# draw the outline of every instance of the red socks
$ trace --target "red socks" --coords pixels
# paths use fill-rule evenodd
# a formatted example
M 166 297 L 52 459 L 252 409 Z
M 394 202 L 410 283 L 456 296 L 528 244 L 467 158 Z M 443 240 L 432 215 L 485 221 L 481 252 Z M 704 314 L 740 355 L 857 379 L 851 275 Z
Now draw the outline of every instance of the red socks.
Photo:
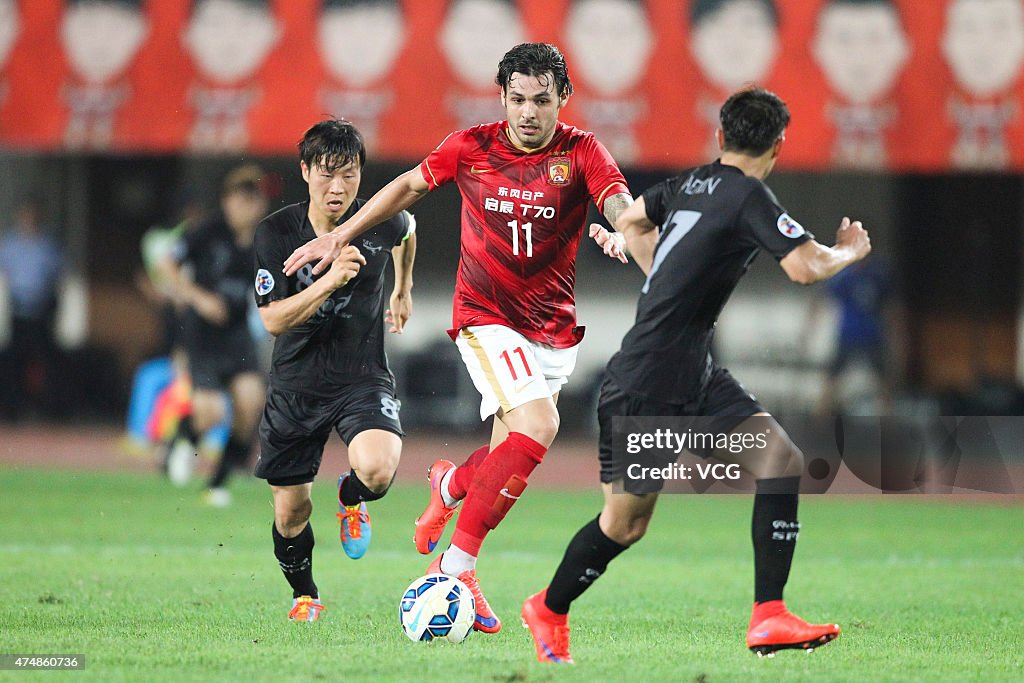
M 513 432 L 488 455 L 485 460 L 476 466 L 476 472 L 468 488 L 452 539 L 452 544 L 474 556 L 478 555 L 482 543 L 490 529 L 495 529 L 526 488 L 529 475 L 543 459 L 547 448 L 522 433 Z M 478 454 L 479 450 L 471 456 L 470 461 Z M 449 485 L 450 494 L 453 488 Z
M 479 466 L 490 452 L 488 443 L 472 453 L 465 462 L 458 466 L 450 477 L 448 484 L 448 493 L 456 500 L 463 500 L 466 495 Z

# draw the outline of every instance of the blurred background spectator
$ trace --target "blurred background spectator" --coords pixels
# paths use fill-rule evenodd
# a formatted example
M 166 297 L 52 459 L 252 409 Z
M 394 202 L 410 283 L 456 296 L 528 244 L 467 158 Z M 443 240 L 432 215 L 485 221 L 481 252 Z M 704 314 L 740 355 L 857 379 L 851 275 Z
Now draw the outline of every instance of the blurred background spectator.
M 33 198 L 21 201 L 15 210 L 13 222 L 0 239 L 0 271 L 5 281 L 9 299 L 10 329 L 8 345 L 2 354 L 3 380 L 1 384 L 3 416 L 8 419 L 40 415 L 47 409 L 46 400 L 56 381 L 54 362 L 56 353 L 55 324 L 60 287 L 66 264 L 62 246 L 41 222 L 42 206 L 39 200 Z

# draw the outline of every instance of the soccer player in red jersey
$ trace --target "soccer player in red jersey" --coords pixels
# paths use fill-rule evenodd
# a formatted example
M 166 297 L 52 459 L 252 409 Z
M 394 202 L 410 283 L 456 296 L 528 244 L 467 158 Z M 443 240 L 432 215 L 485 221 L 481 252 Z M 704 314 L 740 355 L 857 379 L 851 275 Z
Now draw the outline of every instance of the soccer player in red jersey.
M 596 137 L 557 120 L 573 89 L 563 56 L 555 46 L 534 42 L 513 47 L 501 60 L 496 80 L 508 119 L 451 133 L 419 166 L 399 176 L 370 199 L 359 212 L 330 233 L 297 249 L 285 263 L 286 274 L 317 260 L 313 273 L 326 269 L 344 246 L 366 230 L 409 206 L 436 187 L 455 181 L 462 196 L 461 252 L 454 299 L 452 335 L 481 397 L 481 419 L 495 415 L 491 443 L 478 449 L 460 467 L 441 459 L 430 468 L 431 501 L 416 523 L 415 542 L 420 553 L 431 553 L 460 500 L 465 500 L 450 546 L 428 569 L 457 576 L 471 588 L 477 603 L 476 629 L 494 634 L 502 625 L 483 597 L 474 571 L 484 537 L 497 526 L 525 489 L 529 475 L 542 460 L 558 431 L 557 394 L 574 368 L 583 328 L 576 325 L 574 298 L 575 260 L 591 200 L 612 224 L 633 201 L 618 166 Z M 608 255 L 625 262 L 624 240 L 593 224 L 590 233 Z

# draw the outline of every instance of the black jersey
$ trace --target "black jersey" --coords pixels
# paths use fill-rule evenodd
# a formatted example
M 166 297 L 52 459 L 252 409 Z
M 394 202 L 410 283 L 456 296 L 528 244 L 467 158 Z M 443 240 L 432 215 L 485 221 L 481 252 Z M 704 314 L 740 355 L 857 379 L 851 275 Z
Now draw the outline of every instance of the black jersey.
M 358 237 L 353 243 L 367 260 L 357 276 L 329 296 L 309 320 L 277 336 L 273 351 L 270 382 L 273 387 L 309 395 L 328 397 L 335 395 L 339 386 L 372 376 L 391 376 L 384 351 L 383 294 L 386 266 L 393 248 L 409 235 L 414 225 L 408 213 L 402 212 Z M 283 274 L 283 263 L 295 249 L 316 237 L 314 230 L 307 216 L 309 204 L 304 202 L 285 207 L 265 218 L 257 228 L 255 239 L 256 281 L 256 301 L 259 306 L 294 295 L 313 283 L 312 264 L 307 264 L 289 278 Z M 364 201 L 356 200 L 342 219 L 346 219 L 355 213 Z
M 248 334 L 247 318 L 250 302 L 249 295 L 252 272 L 253 249 L 251 245 L 239 247 L 232 232 L 222 215 L 202 223 L 184 234 L 174 247 L 172 257 L 181 267 L 190 271 L 193 281 L 201 288 L 221 296 L 227 302 L 228 316 L 226 323 L 218 325 L 208 321 L 191 308 L 183 314 L 182 324 L 186 346 L 200 345 L 219 350 L 224 345 L 244 334 Z
M 712 373 L 710 351 L 716 320 L 734 288 L 762 248 L 779 260 L 811 236 L 780 207 L 774 195 L 760 180 L 744 175 L 740 169 L 716 161 L 660 183 L 642 193 L 648 218 L 659 227 L 659 236 L 650 272 L 639 299 L 635 323 L 623 339 L 621 349 L 609 361 L 608 372 L 625 391 L 655 400 L 675 404 L 688 403 L 701 394 Z

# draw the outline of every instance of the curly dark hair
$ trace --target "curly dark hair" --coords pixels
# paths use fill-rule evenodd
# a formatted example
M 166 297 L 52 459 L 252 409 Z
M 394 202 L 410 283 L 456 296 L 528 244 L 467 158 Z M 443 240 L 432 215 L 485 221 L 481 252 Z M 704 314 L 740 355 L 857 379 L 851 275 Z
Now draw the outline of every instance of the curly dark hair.
M 564 56 L 556 46 L 545 43 L 523 43 L 514 47 L 507 52 L 499 63 L 495 82 L 507 93 L 510 78 L 513 72 L 535 77 L 543 77 L 550 73 L 554 78 L 555 91 L 560 99 L 569 96 L 573 91 L 573 86 L 568 74 Z

